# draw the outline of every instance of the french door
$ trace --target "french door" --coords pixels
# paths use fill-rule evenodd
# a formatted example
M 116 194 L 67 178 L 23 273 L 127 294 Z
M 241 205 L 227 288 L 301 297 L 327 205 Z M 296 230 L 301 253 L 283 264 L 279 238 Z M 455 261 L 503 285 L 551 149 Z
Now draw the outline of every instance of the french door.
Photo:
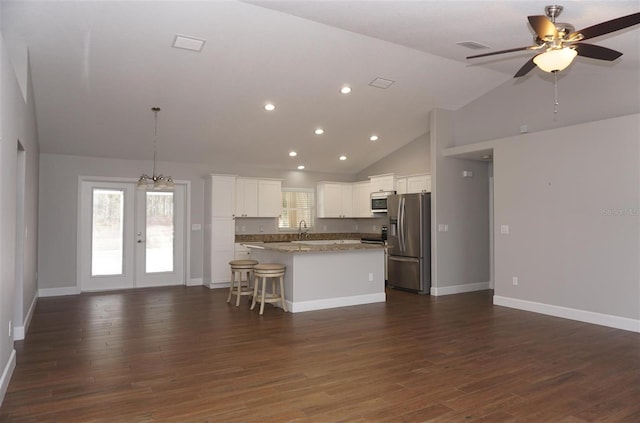
M 85 291 L 95 291 L 185 284 L 185 205 L 186 187 L 177 183 L 172 191 L 137 190 L 134 182 L 81 181 L 80 198 L 81 205 L 80 216 L 79 268 L 80 290 Z

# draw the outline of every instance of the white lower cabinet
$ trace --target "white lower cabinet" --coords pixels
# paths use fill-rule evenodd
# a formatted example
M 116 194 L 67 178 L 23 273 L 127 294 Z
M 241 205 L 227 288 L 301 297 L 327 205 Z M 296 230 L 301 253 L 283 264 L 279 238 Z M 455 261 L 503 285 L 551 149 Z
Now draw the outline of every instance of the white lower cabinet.
M 212 249 L 211 284 L 224 284 L 230 282 L 230 271 L 229 262 L 234 260 L 235 254 L 234 248 L 235 240 L 235 228 L 234 219 L 226 218 L 218 218 L 214 217 L 212 221 L 212 229 L 211 233 L 212 239 Z
M 235 247 L 235 260 L 246 260 L 251 258 L 251 250 L 247 247 L 242 244 L 236 242 Z

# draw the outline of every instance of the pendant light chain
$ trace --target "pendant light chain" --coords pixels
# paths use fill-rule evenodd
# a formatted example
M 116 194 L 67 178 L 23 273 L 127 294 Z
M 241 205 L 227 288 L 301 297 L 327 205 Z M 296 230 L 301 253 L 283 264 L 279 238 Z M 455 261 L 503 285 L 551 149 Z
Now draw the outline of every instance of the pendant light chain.
M 153 167 L 153 177 L 155 181 L 156 175 L 156 170 L 157 148 L 157 127 L 158 113 L 161 109 L 158 107 L 153 107 L 152 110 L 154 113 L 154 146 Z
M 558 98 L 557 78 L 557 71 L 555 71 L 553 72 L 554 76 L 554 114 L 557 114 L 558 112 L 558 103 L 559 105 Z

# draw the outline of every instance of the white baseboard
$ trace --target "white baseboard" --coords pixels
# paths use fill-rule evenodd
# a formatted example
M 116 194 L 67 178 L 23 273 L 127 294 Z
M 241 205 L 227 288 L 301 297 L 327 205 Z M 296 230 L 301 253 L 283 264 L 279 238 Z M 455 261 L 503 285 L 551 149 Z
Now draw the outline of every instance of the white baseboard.
M 529 301 L 514 298 L 498 296 L 493 295 L 493 303 L 496 305 L 534 312 L 547 315 L 594 324 L 640 333 L 640 320 L 633 319 L 617 316 L 604 314 L 582 310 Z
M 11 353 L 8 361 L 5 366 L 0 379 L 0 405 L 2 405 L 9 383 L 16 365 L 16 352 L 14 348 Z
M 186 284 L 188 286 L 199 286 L 203 285 L 203 279 L 201 278 L 192 278 L 188 280 Z
M 38 297 L 53 297 L 57 296 L 76 295 L 80 293 L 79 287 L 63 287 L 61 288 L 43 288 L 38 291 Z
M 229 288 L 230 282 L 211 282 L 207 284 L 205 282 L 204 286 L 208 287 L 210 289 Z
M 430 292 L 431 296 L 439 296 L 456 294 L 469 292 L 490 289 L 491 285 L 491 282 L 478 282 L 480 283 L 475 283 L 458 285 L 442 287 L 431 287 Z
M 294 313 L 333 308 L 383 302 L 386 302 L 386 295 L 383 291 L 382 293 L 367 294 L 354 296 L 325 299 L 318 300 L 293 302 L 287 301 L 287 308 Z
M 34 312 L 38 297 L 37 293 L 36 293 L 24 319 L 24 323 L 22 326 L 18 326 L 14 327 L 14 340 L 23 340 L 28 330 Z

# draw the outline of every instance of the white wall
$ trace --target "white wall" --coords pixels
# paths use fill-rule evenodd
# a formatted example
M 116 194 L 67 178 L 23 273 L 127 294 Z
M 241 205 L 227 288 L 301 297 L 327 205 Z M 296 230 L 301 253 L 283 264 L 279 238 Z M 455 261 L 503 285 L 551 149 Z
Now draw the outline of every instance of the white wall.
M 431 172 L 430 134 L 427 132 L 404 146 L 393 152 L 386 157 L 359 172 L 356 176 L 356 180 L 361 181 L 365 181 L 369 176 L 393 173 L 397 176 L 403 176 Z
M 536 70 L 523 78 L 513 78 L 500 86 L 461 108 L 454 115 L 454 143 L 459 146 L 485 140 L 491 140 L 520 134 L 520 127 L 525 124 L 530 133 L 636 113 L 640 113 L 640 80 L 637 69 L 625 67 L 624 63 L 607 64 L 587 63 L 582 62 L 571 65 L 584 67 L 603 66 L 615 66 L 615 69 L 596 80 L 587 73 L 578 74 L 571 72 L 571 67 L 558 75 L 558 113 L 554 115 L 554 91 L 553 76 Z
M 490 288 L 489 221 L 489 165 L 484 162 L 443 157 L 443 149 L 453 146 L 453 112 L 437 108 L 431 115 L 432 194 L 432 295 L 442 295 Z M 465 170 L 473 172 L 473 178 L 462 177 Z M 439 225 L 447 225 L 447 231 L 438 231 Z
M 497 140 L 494 152 L 495 200 L 495 222 L 497 228 L 506 224 L 510 226 L 510 235 L 495 234 L 495 294 L 504 305 L 526 306 L 527 302 L 539 309 L 544 305 L 581 311 L 577 316 L 585 316 L 584 312 L 623 318 L 617 326 L 626 328 L 624 319 L 634 319 L 640 331 L 640 170 L 640 114 L 626 116 Z M 520 278 L 517 287 L 512 284 L 512 276 Z
M 35 302 L 37 286 L 36 275 L 37 216 L 38 146 L 34 103 L 28 66 L 22 68 L 27 74 L 20 79 L 28 85 L 24 91 L 20 86 L 10 59 L 4 40 L 0 38 L 0 171 L 0 373 L 0 399 L 3 397 L 15 364 L 15 352 L 13 347 L 14 335 L 9 333 L 9 322 L 23 332 L 27 329 L 23 326 L 28 323 L 31 307 Z M 17 227 L 16 211 L 17 203 L 18 139 L 25 149 L 24 164 L 25 185 L 23 227 Z M 21 272 L 16 272 L 16 231 L 24 234 L 24 264 Z M 21 280 L 16 280 L 16 274 L 22 274 Z M 27 93 L 26 100 L 22 93 Z
M 77 185 L 79 176 L 137 178 L 142 172 L 149 173 L 152 165 L 149 161 L 140 161 L 47 154 L 42 154 L 40 161 L 40 234 L 38 267 L 39 271 L 40 289 L 76 288 L 77 212 Z M 175 180 L 187 180 L 191 182 L 191 224 L 200 224 L 204 228 L 204 177 L 211 173 L 224 173 L 250 177 L 283 178 L 283 187 L 306 188 L 315 188 L 317 181 L 328 180 L 347 182 L 353 180 L 353 175 L 340 175 L 294 171 L 278 171 L 238 165 L 230 165 L 226 168 L 217 167 L 213 168 L 206 164 L 159 162 L 158 169 L 162 173 L 172 175 Z M 194 279 L 203 278 L 203 255 L 204 247 L 203 230 L 191 231 L 190 277 Z M 327 225 L 326 232 L 352 232 L 358 224 L 355 219 L 324 219 L 321 227 L 313 229 L 321 233 Z M 241 233 L 259 233 L 259 226 L 263 227 L 265 233 L 277 233 L 276 219 L 243 219 L 245 228 Z

